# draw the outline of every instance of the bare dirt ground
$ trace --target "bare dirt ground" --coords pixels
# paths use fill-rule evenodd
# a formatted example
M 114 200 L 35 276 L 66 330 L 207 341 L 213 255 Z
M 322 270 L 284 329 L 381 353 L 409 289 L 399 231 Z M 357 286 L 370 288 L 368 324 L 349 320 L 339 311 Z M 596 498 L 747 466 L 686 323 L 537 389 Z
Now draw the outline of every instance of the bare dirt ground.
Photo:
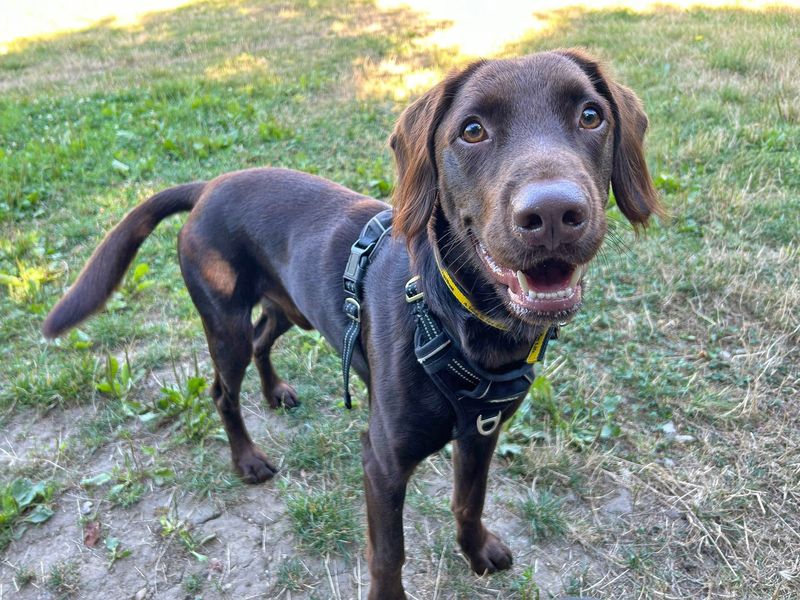
M 44 416 L 18 413 L 6 426 L 0 440 L 0 462 L 18 472 L 57 470 L 68 484 L 57 498 L 55 515 L 44 524 L 31 527 L 7 548 L 0 563 L 0 598 L 226 598 L 365 598 L 369 580 L 362 544 L 350 550 L 349 556 L 312 557 L 298 548 L 286 516 L 286 503 L 279 491 L 283 476 L 261 485 L 236 487 L 233 493 L 204 497 L 182 490 L 179 485 L 150 486 L 139 501 L 127 508 L 113 505 L 100 493 L 79 484 L 82 479 L 122 466 L 134 447 L 162 447 L 158 462 L 181 470 L 187 448 L 165 450 L 169 433 L 139 427 L 130 440 L 113 441 L 98 448 L 86 461 L 60 461 L 61 449 L 67 447 L 78 429 L 76 424 L 97 418 L 102 397 L 96 406 L 51 411 Z M 455 546 L 453 521 L 447 510 L 452 478 L 447 458 L 442 454 L 429 459 L 412 480 L 406 514 L 407 561 L 403 575 L 411 598 L 523 597 L 508 589 L 508 577 L 474 577 Z M 514 550 L 516 575 L 529 566 L 544 598 L 562 593 L 572 574 L 593 572 L 595 582 L 609 571 L 605 559 L 578 543 L 563 542 L 532 544 L 527 526 L 515 506 L 526 493 L 525 484 L 505 476 L 499 466 L 492 473 L 492 487 L 486 512 L 488 523 Z M 570 511 L 612 527 L 636 518 L 631 490 L 613 482 L 594 507 L 574 497 L 569 499 Z M 289 433 L 284 415 L 276 414 L 249 399 L 245 402 L 248 424 L 256 439 L 279 461 Z M 166 533 L 162 520 L 165 516 L 191 533 L 192 540 L 208 540 L 195 550 L 207 558 L 199 560 L 181 543 L 180 532 Z M 228 477 L 227 448 L 223 442 L 213 442 L 209 448 L 220 476 Z M 290 585 L 277 572 L 292 557 L 299 559 L 300 584 Z M 102 540 L 115 537 L 131 555 L 113 562 Z M 94 520 L 101 524 L 101 541 L 92 548 L 84 542 L 85 526 Z M 32 582 L 20 587 L 20 569 L 33 574 Z M 60 587 L 53 580 L 55 571 L 64 572 L 66 581 Z M 146 388 L 158 385 L 153 379 Z

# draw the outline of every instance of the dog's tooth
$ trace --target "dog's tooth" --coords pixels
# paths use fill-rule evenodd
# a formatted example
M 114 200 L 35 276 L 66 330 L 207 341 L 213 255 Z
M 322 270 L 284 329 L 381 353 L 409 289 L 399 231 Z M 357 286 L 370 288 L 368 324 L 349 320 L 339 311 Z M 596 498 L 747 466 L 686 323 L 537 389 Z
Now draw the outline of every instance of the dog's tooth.
M 575 293 L 575 288 L 571 287 L 567 287 L 567 288 L 550 292 L 539 292 L 532 290 L 528 290 L 526 294 L 528 299 L 536 301 L 549 300 L 560 300 L 572 297 Z
M 569 287 L 575 287 L 580 280 L 581 276 L 582 276 L 585 269 L 585 265 L 577 265 L 570 279 Z
M 522 292 L 527 295 L 529 291 L 529 288 L 526 275 L 520 270 L 516 270 L 516 275 L 520 285 Z

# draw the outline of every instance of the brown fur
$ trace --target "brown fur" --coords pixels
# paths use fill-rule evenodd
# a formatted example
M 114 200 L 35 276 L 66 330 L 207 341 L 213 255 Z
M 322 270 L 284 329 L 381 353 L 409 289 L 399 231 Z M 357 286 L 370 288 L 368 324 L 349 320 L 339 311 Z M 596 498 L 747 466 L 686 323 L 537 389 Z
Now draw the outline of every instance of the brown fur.
M 467 356 L 485 369 L 496 369 L 523 358 L 532 342 L 553 319 L 513 311 L 506 290 L 490 277 L 474 249 L 479 239 L 503 265 L 524 270 L 553 259 L 582 264 L 592 261 L 606 232 L 604 209 L 611 184 L 621 210 L 635 226 L 645 225 L 651 213 L 662 212 L 645 166 L 642 142 L 648 120 L 631 91 L 612 81 L 598 63 L 580 51 L 562 51 L 509 60 L 477 62 L 452 75 L 404 111 L 390 139 L 398 166 L 393 234 L 375 255 L 364 283 L 362 337 L 352 365 L 370 389 L 369 429 L 362 435 L 367 507 L 371 600 L 404 599 L 401 570 L 404 559 L 402 513 L 407 481 L 418 463 L 450 440 L 455 413 L 413 357 L 413 318 L 402 291 L 411 274 L 419 275 L 429 308 L 460 342 Z M 224 175 L 210 182 L 184 185 L 161 192 L 134 209 L 101 243 L 70 290 L 47 317 L 42 330 L 49 337 L 59 335 L 100 308 L 122 278 L 140 244 L 162 218 L 179 211 L 191 211 L 179 239 L 180 265 L 189 292 L 202 318 L 216 375 L 210 392 L 227 431 L 235 470 L 249 483 L 272 478 L 275 468 L 249 438 L 239 407 L 239 387 L 251 359 L 260 373 L 264 396 L 271 407 L 297 405 L 297 393 L 274 372 L 269 355 L 274 341 L 293 325 L 318 329 L 339 352 L 348 321 L 343 312 L 342 275 L 351 245 L 366 222 L 386 205 L 314 176 L 281 169 L 253 169 Z M 510 567 L 510 550 L 481 523 L 490 459 L 497 440 L 496 435 L 464 437 L 453 442 L 455 485 L 452 504 L 460 546 L 478 574 Z M 543 243 L 524 224 L 525 211 L 541 200 L 543 190 L 557 194 L 554 202 L 578 202 L 580 218 L 569 234 Z M 460 309 L 440 279 L 434 257 L 434 247 L 480 309 L 508 325 L 508 332 L 492 329 Z M 459 135 L 470 115 L 481 118 L 493 137 L 485 145 L 467 144 Z M 604 113 L 604 124 L 591 132 L 576 128 L 576 120 L 587 98 Z M 258 302 L 263 314 L 254 325 L 250 314 Z
M 612 175 L 612 186 L 617 204 L 625 216 L 636 226 L 646 226 L 651 213 L 665 218 L 666 213 L 658 200 L 658 195 L 653 186 L 647 167 L 642 143 L 648 126 L 648 120 L 640 101 L 633 91 L 609 78 L 601 64 L 583 51 L 572 49 L 561 53 L 575 61 L 612 101 L 612 110 L 615 116 L 615 136 L 614 171 Z

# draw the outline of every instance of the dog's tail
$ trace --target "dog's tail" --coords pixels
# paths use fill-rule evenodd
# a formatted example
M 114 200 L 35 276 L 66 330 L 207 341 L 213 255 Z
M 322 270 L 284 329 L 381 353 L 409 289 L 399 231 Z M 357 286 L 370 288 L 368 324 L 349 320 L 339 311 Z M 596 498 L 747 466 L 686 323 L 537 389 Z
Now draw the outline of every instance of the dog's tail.
M 77 280 L 47 316 L 41 329 L 45 337 L 54 339 L 102 308 L 107 300 L 119 284 L 142 243 L 162 220 L 174 213 L 192 211 L 205 186 L 205 182 L 195 182 L 170 188 L 156 194 L 129 212 L 117 226 L 109 232 L 93 254 L 79 275 Z

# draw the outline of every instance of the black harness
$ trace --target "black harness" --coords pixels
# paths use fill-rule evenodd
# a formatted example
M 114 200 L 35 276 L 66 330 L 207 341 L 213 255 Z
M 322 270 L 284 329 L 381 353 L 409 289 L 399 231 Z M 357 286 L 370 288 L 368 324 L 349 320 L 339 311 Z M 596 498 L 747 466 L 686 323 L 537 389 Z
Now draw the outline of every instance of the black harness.
M 360 342 L 361 316 L 361 306 L 363 282 L 370 259 L 380 243 L 391 230 L 392 210 L 388 209 L 372 217 L 363 228 L 359 237 L 352 246 L 350 255 L 345 270 L 343 278 L 343 285 L 345 294 L 344 311 L 351 321 L 345 331 L 342 355 L 342 366 L 344 389 L 344 401 L 347 409 L 352 409 L 352 401 L 349 389 L 349 375 L 352 358 L 356 344 Z
M 477 433 L 486 436 L 492 435 L 515 407 L 527 394 L 534 377 L 534 365 L 523 360 L 500 373 L 490 373 L 477 366 L 465 356 L 458 342 L 441 324 L 439 320 L 429 309 L 419 286 L 419 276 L 415 276 L 406 284 L 405 293 L 406 301 L 411 304 L 416 323 L 414 350 L 417 360 L 434 383 L 451 404 L 456 415 L 453 438 L 459 438 Z M 362 284 L 371 256 L 391 229 L 391 210 L 386 210 L 373 217 L 365 226 L 358 239 L 353 245 L 344 275 L 345 304 L 343 309 L 351 321 L 345 332 L 342 359 L 345 406 L 351 409 L 351 398 L 349 390 L 349 370 L 355 346 L 359 342 L 362 292 Z M 537 363 L 543 359 L 548 341 L 556 337 L 557 327 L 552 327 L 545 334 L 535 359 Z

